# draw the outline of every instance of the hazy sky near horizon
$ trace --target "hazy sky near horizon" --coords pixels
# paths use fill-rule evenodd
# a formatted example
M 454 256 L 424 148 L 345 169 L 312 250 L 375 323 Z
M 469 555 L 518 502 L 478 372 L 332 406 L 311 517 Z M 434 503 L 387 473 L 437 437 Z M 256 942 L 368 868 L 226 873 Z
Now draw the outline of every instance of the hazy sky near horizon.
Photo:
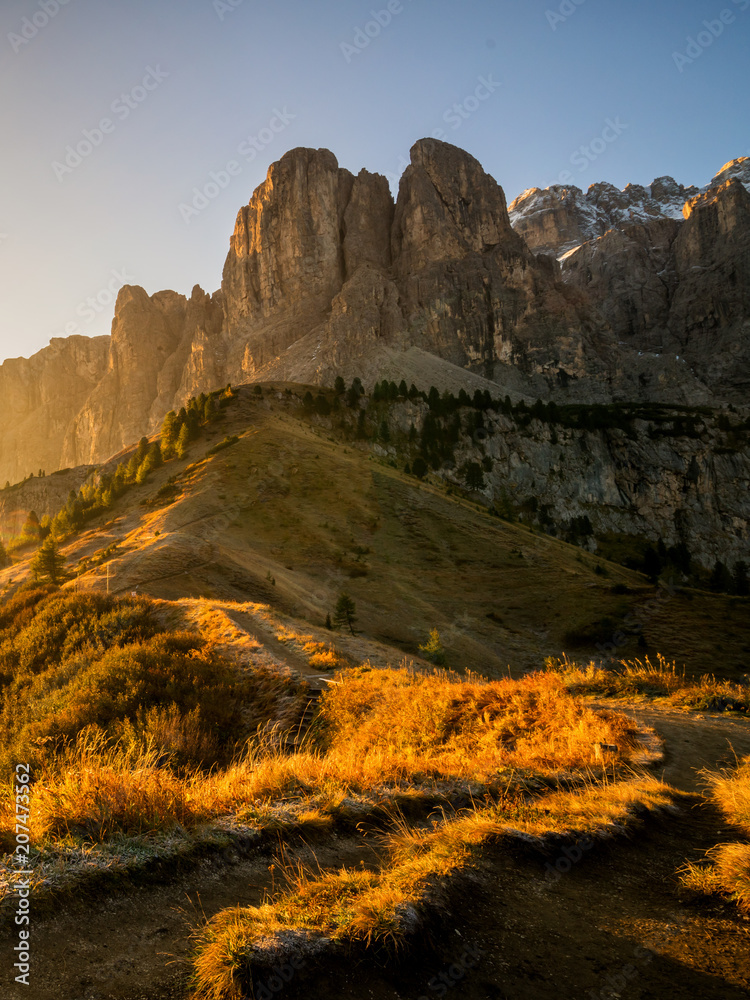
M 598 180 L 647 184 L 668 173 L 684 184 L 705 185 L 728 159 L 750 154 L 750 91 L 747 68 L 750 51 L 750 0 L 514 0 L 275 0 L 5 0 L 0 11 L 0 126 L 3 182 L 0 188 L 0 359 L 31 355 L 59 336 L 108 334 L 117 290 L 124 282 L 189 294 L 194 284 L 217 290 L 237 211 L 264 178 L 269 165 L 295 146 L 327 147 L 355 174 L 361 167 L 388 175 L 395 190 L 415 140 L 435 134 L 472 152 L 503 187 L 509 202 L 525 188 L 564 181 L 584 188 Z

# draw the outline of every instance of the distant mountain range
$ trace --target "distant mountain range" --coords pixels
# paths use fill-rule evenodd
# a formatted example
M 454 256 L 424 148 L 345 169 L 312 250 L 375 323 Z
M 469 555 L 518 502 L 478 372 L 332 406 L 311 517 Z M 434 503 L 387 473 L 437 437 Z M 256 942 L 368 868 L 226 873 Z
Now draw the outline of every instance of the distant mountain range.
M 139 286 L 120 290 L 110 337 L 57 339 L 32 358 L 7 361 L 0 369 L 6 417 L 0 430 L 0 480 L 16 481 L 33 472 L 100 462 L 158 427 L 165 413 L 204 389 L 269 379 L 331 385 L 335 377 L 415 382 L 420 388 L 489 389 L 493 396 L 573 402 L 654 401 L 713 406 L 747 403 L 750 375 L 750 159 L 731 161 L 705 189 L 683 188 L 670 178 L 660 178 L 649 187 L 595 185 L 585 194 L 575 187 L 526 190 L 508 209 L 502 189 L 472 156 L 453 146 L 426 138 L 414 146 L 395 201 L 384 177 L 362 170 L 355 178 L 328 150 L 294 149 L 270 167 L 267 178 L 238 214 L 220 290 L 210 296 L 197 286 L 189 298 L 167 290 L 150 296 Z

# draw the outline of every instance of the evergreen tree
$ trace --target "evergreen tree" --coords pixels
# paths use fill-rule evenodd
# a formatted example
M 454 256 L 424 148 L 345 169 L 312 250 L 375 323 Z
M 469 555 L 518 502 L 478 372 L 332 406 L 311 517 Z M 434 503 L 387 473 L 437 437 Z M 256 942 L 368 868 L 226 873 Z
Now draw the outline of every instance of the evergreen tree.
M 423 457 L 420 454 L 414 461 L 412 467 L 412 471 L 415 476 L 421 480 L 428 473 L 428 467 Z
M 344 380 L 341 376 L 336 376 L 334 388 L 337 395 L 343 395 L 346 390 L 346 386 Z
M 40 582 L 47 580 L 56 586 L 63 577 L 65 559 L 59 552 L 55 538 L 51 534 L 41 546 L 34 557 L 30 566 L 36 580 Z
M 50 528 L 50 532 L 55 539 L 63 538 L 72 533 L 74 526 L 67 509 L 64 508 L 56 514 L 51 523 Z
M 338 629 L 346 627 L 350 629 L 352 635 L 356 635 L 356 631 L 354 625 L 357 619 L 355 603 L 347 593 L 342 593 L 339 598 L 336 605 L 332 621 L 333 626 Z
M 379 432 L 379 436 L 382 441 L 386 443 L 390 441 L 390 433 L 388 423 L 384 418 L 380 425 Z
M 311 412 L 314 408 L 314 399 L 311 392 L 307 391 L 303 398 L 303 406 L 306 411 Z
M 710 582 L 711 589 L 718 592 L 728 592 L 732 586 L 732 577 L 726 565 L 718 559 L 715 564 L 711 575 Z
M 735 566 L 733 585 L 734 593 L 739 596 L 747 596 L 750 592 L 750 582 L 748 578 L 748 568 L 746 562 L 737 562 Z
M 643 570 L 650 582 L 655 584 L 657 582 L 662 569 L 662 561 L 656 549 L 652 546 L 648 546 L 644 553 L 643 562 Z
M 420 645 L 419 649 L 425 659 L 434 664 L 440 666 L 444 666 L 446 661 L 445 651 L 442 645 L 437 629 L 432 629 L 427 641 L 424 645 Z
M 195 441 L 199 436 L 202 417 L 202 409 L 199 411 L 195 405 L 192 405 L 188 411 L 186 419 L 186 424 L 188 431 L 188 437 L 189 441 Z
M 331 407 L 325 395 L 319 393 L 315 400 L 315 412 L 323 416 L 329 415 L 331 411 Z
M 479 490 L 484 489 L 485 485 L 482 466 L 475 462 L 470 462 L 466 468 L 465 481 L 468 489 L 473 492 Z
M 181 428 L 175 449 L 177 457 L 181 459 L 184 458 L 188 450 L 190 441 L 190 436 L 187 423 L 184 423 Z
M 141 484 L 146 480 L 148 476 L 155 467 L 151 455 L 148 453 L 139 467 L 136 476 L 136 483 Z
M 216 409 L 216 405 L 213 396 L 209 395 L 206 400 L 203 411 L 203 418 L 205 423 L 210 423 L 215 418 L 217 410 Z
M 361 383 L 357 384 L 358 380 L 356 380 L 349 389 L 346 395 L 346 399 L 347 405 L 351 408 L 358 408 L 361 395 L 360 389 L 361 387 Z
M 150 445 L 147 437 L 143 436 L 139 442 L 135 455 L 138 466 L 142 462 L 148 452 Z
M 160 439 L 162 454 L 165 459 L 171 458 L 174 454 L 177 441 L 180 431 L 180 423 L 174 410 L 170 410 L 166 415 L 163 422 Z
M 23 526 L 21 534 L 24 538 L 32 540 L 39 540 L 41 533 L 40 528 L 41 528 L 38 516 L 34 510 L 31 510 Z
M 135 481 L 138 469 L 142 461 L 138 456 L 136 451 L 131 457 L 128 463 L 126 473 L 128 483 L 131 483 Z
M 10 562 L 7 552 L 1 538 L 0 541 L 0 568 L 4 568 L 8 566 Z

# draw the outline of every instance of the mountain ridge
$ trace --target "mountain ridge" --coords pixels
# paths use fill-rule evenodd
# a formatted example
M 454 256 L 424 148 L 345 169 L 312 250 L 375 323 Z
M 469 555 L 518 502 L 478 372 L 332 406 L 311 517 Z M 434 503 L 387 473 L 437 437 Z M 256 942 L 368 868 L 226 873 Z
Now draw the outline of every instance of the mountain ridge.
M 726 177 L 710 199 L 698 195 L 688 218 L 656 220 L 664 227 L 680 227 L 682 251 L 675 285 L 691 286 L 690 274 L 697 265 L 718 277 L 676 313 L 686 325 L 686 307 L 712 317 L 706 330 L 691 334 L 697 346 L 656 355 L 652 312 L 633 301 L 661 282 L 659 257 L 650 246 L 634 254 L 633 225 L 584 244 L 560 266 L 549 256 L 535 252 L 512 226 L 503 189 L 468 152 L 428 138 L 415 144 L 395 200 L 385 178 L 362 169 L 357 176 L 342 168 L 329 150 L 293 149 L 272 165 L 248 204 L 239 210 L 219 291 L 209 295 L 196 285 L 190 298 L 168 290 L 150 296 L 135 285 L 120 289 L 110 338 L 57 340 L 31 359 L 17 359 L 0 366 L 0 383 L 13 403 L 0 435 L 0 480 L 18 480 L 37 470 L 98 463 L 155 429 L 169 409 L 182 406 L 193 395 L 225 385 L 272 379 L 331 384 L 336 374 L 373 384 L 383 376 L 454 389 L 485 386 L 513 399 L 594 402 L 659 400 L 688 405 L 713 405 L 742 400 L 750 364 L 743 324 L 750 311 L 740 290 L 728 323 L 714 301 L 746 265 L 746 207 L 739 191 L 749 160 L 730 161 L 718 174 Z M 597 286 L 585 256 L 613 233 L 627 233 L 627 286 L 615 290 L 608 278 Z M 624 337 L 619 309 L 638 327 Z M 664 178 L 661 191 L 668 200 L 672 187 Z M 676 236 L 670 231 L 665 252 L 671 253 Z

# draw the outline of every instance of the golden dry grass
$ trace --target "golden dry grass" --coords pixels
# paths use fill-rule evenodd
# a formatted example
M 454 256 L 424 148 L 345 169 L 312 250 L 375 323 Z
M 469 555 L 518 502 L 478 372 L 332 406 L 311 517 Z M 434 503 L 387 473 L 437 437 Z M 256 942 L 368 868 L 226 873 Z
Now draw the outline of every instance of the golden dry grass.
M 323 872 L 290 871 L 286 892 L 258 907 L 236 907 L 216 915 L 199 934 L 194 967 L 195 997 L 201 1000 L 228 1000 L 251 988 L 252 969 L 280 947 L 303 948 L 320 939 L 398 948 L 420 925 L 420 911 L 428 894 L 466 864 L 486 840 L 502 836 L 541 838 L 548 834 L 607 833 L 632 821 L 638 811 L 671 806 L 672 790 L 649 776 L 613 781 L 596 762 L 594 742 L 618 741 L 622 755 L 621 772 L 641 747 L 633 722 L 613 712 L 595 712 L 571 696 L 557 675 L 543 672 L 518 681 L 464 680 L 443 670 L 421 675 L 410 671 L 358 669 L 340 674 L 341 683 L 326 692 L 321 709 L 323 724 L 319 749 L 287 758 L 257 758 L 213 779 L 213 795 L 227 806 L 249 796 L 278 796 L 281 791 L 327 789 L 333 802 L 334 791 L 434 780 L 443 783 L 471 779 L 495 790 L 484 803 L 426 829 L 411 828 L 395 817 L 393 833 L 386 840 L 386 860 L 378 871 L 346 870 Z M 549 790 L 544 780 L 563 771 L 580 776 L 575 791 Z M 507 784 L 505 793 L 496 791 L 502 774 Z
M 596 760 L 595 743 L 616 743 L 621 767 L 637 759 L 642 747 L 634 721 L 618 713 L 592 710 L 570 695 L 559 677 L 547 672 L 516 681 L 466 681 L 446 672 L 423 674 L 402 670 L 357 669 L 344 672 L 322 697 L 319 729 L 296 754 L 281 751 L 276 731 L 260 730 L 234 765 L 205 774 L 198 771 L 173 772 L 161 741 L 158 755 L 152 746 L 122 738 L 115 747 L 97 730 L 86 730 L 62 757 L 46 766 L 34 787 L 34 835 L 38 843 L 76 831 L 99 842 L 116 832 L 135 834 L 178 826 L 189 827 L 227 814 L 257 820 L 276 800 L 292 798 L 309 820 L 332 813 L 344 797 L 354 792 L 378 800 L 384 790 L 416 787 L 493 789 L 511 779 L 521 784 L 568 774 L 602 774 L 602 764 Z M 153 724 L 173 729 L 176 722 L 166 711 Z
M 607 697 L 635 699 L 648 698 L 665 698 L 672 705 L 700 710 L 715 708 L 746 712 L 750 711 L 750 687 L 726 680 L 718 680 L 714 675 L 704 675 L 697 679 L 687 675 L 684 669 L 679 671 L 676 665 L 657 653 L 655 664 L 649 659 L 620 660 L 614 669 L 605 669 L 593 661 L 584 667 L 566 658 L 548 658 L 545 662 L 547 669 L 559 674 L 570 691 L 578 695 L 602 695 Z
M 376 871 L 343 868 L 337 871 L 315 872 L 293 869 L 287 871 L 287 889 L 260 907 L 236 907 L 218 913 L 198 932 L 194 965 L 194 1000 L 235 1000 L 251 987 L 253 969 L 264 963 L 264 953 L 279 947 L 304 949 L 310 939 L 365 945 L 375 944 L 397 950 L 420 929 L 428 894 L 434 901 L 436 888 L 469 863 L 486 841 L 518 832 L 538 837 L 563 831 L 579 834 L 603 833 L 613 825 L 623 826 L 637 810 L 671 807 L 673 791 L 653 778 L 645 777 L 621 784 L 550 795 L 529 803 L 515 797 L 503 797 L 494 802 L 448 819 L 428 829 L 414 829 L 397 822 L 395 831 L 385 841 L 386 862 Z
M 681 881 L 686 887 L 700 892 L 721 894 L 735 901 L 743 912 L 750 913 L 750 843 L 736 842 L 716 845 L 707 855 L 707 863 L 698 865 L 688 862 L 680 871 Z M 750 756 L 738 762 L 736 769 L 723 769 L 716 772 L 702 771 L 711 798 L 720 808 L 729 822 L 738 827 L 745 837 L 750 837 Z

